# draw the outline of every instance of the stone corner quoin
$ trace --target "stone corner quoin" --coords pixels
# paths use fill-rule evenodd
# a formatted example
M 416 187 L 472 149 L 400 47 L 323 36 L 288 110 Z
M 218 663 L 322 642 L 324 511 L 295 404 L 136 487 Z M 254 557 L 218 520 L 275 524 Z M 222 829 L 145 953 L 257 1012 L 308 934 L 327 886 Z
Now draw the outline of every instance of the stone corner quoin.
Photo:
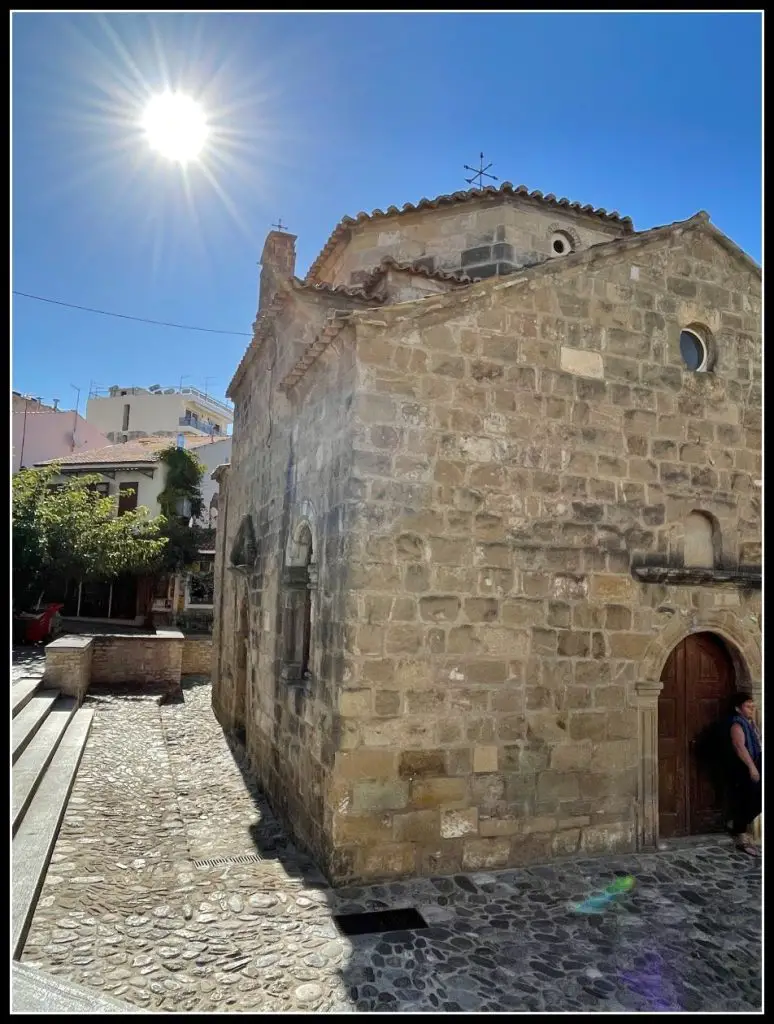
M 232 466 L 222 474 L 212 664 L 214 709 L 224 729 L 243 731 L 252 766 L 274 807 L 335 883 L 515 866 L 578 852 L 624 851 L 654 844 L 658 834 L 658 695 L 668 654 L 688 635 L 708 631 L 727 647 L 739 687 L 760 688 L 760 591 L 727 582 L 642 582 L 632 571 L 637 565 L 748 569 L 760 567 L 761 387 L 760 276 L 705 224 L 627 235 L 587 214 L 561 212 L 577 251 L 550 259 L 558 211 L 533 210 L 524 197 L 483 199 L 449 209 L 442 207 L 356 223 L 316 264 L 317 280 L 302 287 L 294 276 L 293 236 L 271 233 L 265 250 L 257 331 L 231 385 L 235 416 Z M 683 359 L 679 336 L 687 327 L 703 337 L 713 360 L 706 372 L 690 372 Z M 507 270 L 477 276 L 470 262 L 507 245 Z M 372 293 L 363 291 L 386 255 L 397 261 Z M 424 272 L 403 270 L 399 261 L 421 260 Z M 483 279 L 460 285 L 454 270 Z

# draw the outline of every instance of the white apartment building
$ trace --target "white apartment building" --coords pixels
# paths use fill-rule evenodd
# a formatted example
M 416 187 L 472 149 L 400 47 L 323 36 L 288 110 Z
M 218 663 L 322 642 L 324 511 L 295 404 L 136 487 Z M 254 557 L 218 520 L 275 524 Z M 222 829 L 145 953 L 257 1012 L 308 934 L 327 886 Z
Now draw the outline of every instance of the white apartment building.
M 175 436 L 179 433 L 193 437 L 201 436 L 226 437 L 233 422 L 233 410 L 231 406 L 193 387 L 162 388 L 159 384 L 147 388 L 114 386 L 104 391 L 92 391 L 88 399 L 86 410 L 86 421 L 94 426 L 112 442 L 118 443 L 152 435 Z

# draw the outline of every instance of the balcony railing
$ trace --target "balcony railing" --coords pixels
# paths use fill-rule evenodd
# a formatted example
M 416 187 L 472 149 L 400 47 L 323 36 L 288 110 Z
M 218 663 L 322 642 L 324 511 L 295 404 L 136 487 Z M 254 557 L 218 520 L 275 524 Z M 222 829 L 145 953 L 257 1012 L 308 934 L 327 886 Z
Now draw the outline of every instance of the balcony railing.
M 202 420 L 195 416 L 186 415 L 179 418 L 178 423 L 181 426 L 189 426 L 199 430 L 208 435 L 219 435 L 226 436 L 224 432 L 219 425 L 213 424 Z

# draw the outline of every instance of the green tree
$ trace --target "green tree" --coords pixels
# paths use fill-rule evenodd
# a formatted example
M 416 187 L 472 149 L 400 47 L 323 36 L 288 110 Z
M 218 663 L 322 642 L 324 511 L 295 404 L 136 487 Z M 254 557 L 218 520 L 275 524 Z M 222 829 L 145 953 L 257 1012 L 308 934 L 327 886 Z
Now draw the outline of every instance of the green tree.
M 159 494 L 158 501 L 166 521 L 162 532 L 168 541 L 161 556 L 160 567 L 163 571 L 172 572 L 183 570 L 197 560 L 202 543 L 204 531 L 199 527 L 189 525 L 190 521 L 199 517 L 203 509 L 201 482 L 206 466 L 193 451 L 171 444 L 159 453 L 159 459 L 167 468 L 165 487 Z
M 147 508 L 141 506 L 117 517 L 117 498 L 100 495 L 93 486 L 101 480 L 99 475 L 75 477 L 59 487 L 52 484 L 59 471 L 56 465 L 42 468 L 21 470 L 13 479 L 12 510 L 12 594 L 14 609 L 23 610 L 32 606 L 46 589 L 67 579 L 110 579 L 124 573 L 140 574 L 154 571 L 162 558 L 169 539 L 162 533 L 167 523 L 164 516 L 151 517 Z

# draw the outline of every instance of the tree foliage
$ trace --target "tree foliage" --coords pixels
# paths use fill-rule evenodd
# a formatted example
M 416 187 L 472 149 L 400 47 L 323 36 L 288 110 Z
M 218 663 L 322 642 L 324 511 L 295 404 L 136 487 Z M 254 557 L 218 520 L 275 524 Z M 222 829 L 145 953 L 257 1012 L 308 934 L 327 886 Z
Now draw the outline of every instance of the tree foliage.
M 165 486 L 158 498 L 162 513 L 169 519 L 176 517 L 197 518 L 202 514 L 203 502 L 200 486 L 206 466 L 193 451 L 172 444 L 159 452 L 159 461 L 167 467 Z M 187 502 L 188 511 L 184 512 L 181 507 Z
M 117 517 L 117 498 L 99 494 L 93 486 L 101 480 L 99 475 L 75 477 L 55 489 L 52 484 L 59 471 L 56 465 L 22 470 L 13 479 L 12 510 L 12 582 L 14 606 L 19 609 L 31 607 L 46 588 L 67 579 L 110 579 L 124 573 L 140 574 L 153 571 L 163 557 L 168 540 L 164 533 L 166 522 L 165 516 L 151 517 L 148 509 L 142 506 Z
M 202 543 L 203 530 L 190 522 L 200 517 L 204 506 L 200 485 L 206 466 L 193 451 L 171 444 L 159 453 L 159 459 L 167 468 L 165 486 L 158 496 L 159 503 L 166 520 L 163 532 L 168 541 L 161 557 L 160 569 L 171 572 L 184 569 L 197 559 Z

